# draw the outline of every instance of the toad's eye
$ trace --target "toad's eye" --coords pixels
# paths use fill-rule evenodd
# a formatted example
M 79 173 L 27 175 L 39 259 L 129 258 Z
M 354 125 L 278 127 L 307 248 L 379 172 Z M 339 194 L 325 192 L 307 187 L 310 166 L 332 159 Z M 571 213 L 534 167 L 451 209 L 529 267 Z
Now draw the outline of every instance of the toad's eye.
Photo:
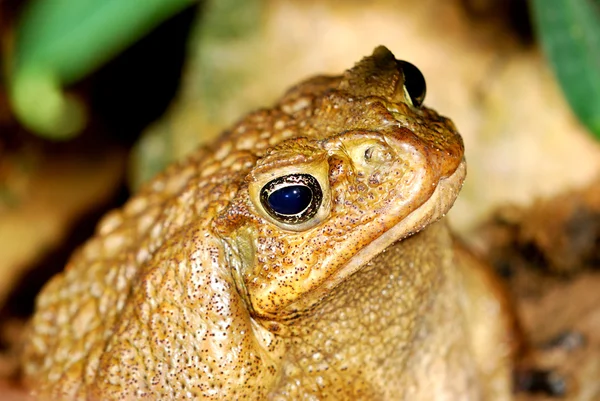
M 426 91 L 426 82 L 424 76 L 418 68 L 412 64 L 406 61 L 398 60 L 397 62 L 404 75 L 404 87 L 414 107 L 420 107 L 425 99 Z
M 269 215 L 281 222 L 292 224 L 299 224 L 307 221 L 313 217 L 317 212 L 322 202 L 323 196 L 321 188 L 316 178 L 308 174 L 290 174 L 275 179 L 269 182 L 261 189 L 260 200 L 262 205 Z

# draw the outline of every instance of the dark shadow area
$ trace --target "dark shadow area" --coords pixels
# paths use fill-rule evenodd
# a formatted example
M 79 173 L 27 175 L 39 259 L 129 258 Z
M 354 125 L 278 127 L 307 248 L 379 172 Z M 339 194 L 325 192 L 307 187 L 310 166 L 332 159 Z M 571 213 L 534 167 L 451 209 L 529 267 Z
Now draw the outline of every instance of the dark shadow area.
M 505 26 L 513 33 L 520 43 L 526 46 L 533 45 L 535 41 L 528 0 L 488 0 L 484 1 L 476 0 L 462 0 L 463 7 L 465 11 L 472 19 L 480 22 L 491 21 L 498 21 Z
M 181 12 L 162 24 L 103 67 L 92 76 L 89 83 L 90 108 L 93 112 L 94 121 L 109 135 L 127 144 L 134 142 L 145 127 L 164 113 L 178 89 L 187 51 L 189 33 L 200 6 L 193 6 Z

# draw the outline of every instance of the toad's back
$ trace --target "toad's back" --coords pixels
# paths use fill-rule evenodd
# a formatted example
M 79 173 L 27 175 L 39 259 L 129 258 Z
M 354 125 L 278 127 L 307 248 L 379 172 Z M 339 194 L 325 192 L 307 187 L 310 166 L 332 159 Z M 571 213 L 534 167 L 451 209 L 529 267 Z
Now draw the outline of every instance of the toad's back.
M 497 316 L 482 317 L 469 304 L 470 293 L 486 293 L 488 275 L 459 269 L 445 225 L 435 222 L 451 207 L 464 178 L 463 146 L 451 122 L 422 106 L 424 83 L 416 67 L 398 60 L 383 46 L 340 77 L 316 77 L 290 90 L 274 108 L 249 114 L 212 146 L 201 149 L 150 182 L 120 210 L 109 213 L 100 224 L 96 235 L 75 253 L 63 273 L 53 278 L 40 294 L 23 357 L 27 385 L 42 399 L 306 399 L 383 399 L 457 397 L 509 396 L 506 334 Z M 485 300 L 502 306 L 492 291 Z

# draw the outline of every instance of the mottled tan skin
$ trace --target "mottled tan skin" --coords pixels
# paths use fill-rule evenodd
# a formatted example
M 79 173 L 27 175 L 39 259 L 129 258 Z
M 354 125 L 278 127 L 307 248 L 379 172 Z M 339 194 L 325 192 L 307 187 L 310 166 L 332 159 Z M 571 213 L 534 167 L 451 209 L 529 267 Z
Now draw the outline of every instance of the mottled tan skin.
M 103 218 L 93 239 L 75 253 L 64 272 L 53 279 L 40 294 L 22 359 L 27 384 L 40 399 L 89 400 L 179 399 L 264 400 L 500 400 L 509 398 L 509 340 L 502 301 L 489 275 L 474 263 L 459 263 L 446 225 L 438 221 L 454 203 L 465 174 L 462 141 L 451 122 L 428 108 L 413 106 L 405 90 L 403 70 L 388 50 L 381 47 L 342 76 L 312 78 L 289 91 L 275 107 L 248 115 L 209 148 L 202 148 L 149 183 L 121 209 Z M 312 174 L 320 183 L 325 197 L 316 216 L 298 227 L 280 223 L 266 213 L 257 197 L 263 184 L 278 176 L 299 172 Z

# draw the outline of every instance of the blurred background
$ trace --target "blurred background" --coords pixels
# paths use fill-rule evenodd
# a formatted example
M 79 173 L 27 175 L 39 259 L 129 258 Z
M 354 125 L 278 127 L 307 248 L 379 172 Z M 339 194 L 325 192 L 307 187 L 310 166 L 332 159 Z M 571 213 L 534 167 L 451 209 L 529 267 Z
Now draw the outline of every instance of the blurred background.
M 34 296 L 47 279 L 63 268 L 71 252 L 92 234 L 97 220 L 109 209 L 120 206 L 134 189 L 173 161 L 209 141 L 250 110 L 271 105 L 290 85 L 315 74 L 339 74 L 382 43 L 398 57 L 419 66 L 427 81 L 426 105 L 453 120 L 464 138 L 469 171 L 465 187 L 449 218 L 455 230 L 484 253 L 498 237 L 490 234 L 489 219 L 500 214 L 503 224 L 522 221 L 526 208 L 544 199 L 582 190 L 597 221 L 591 229 L 592 264 L 600 263 L 598 177 L 600 168 L 600 6 L 596 0 L 421 0 L 376 0 L 370 1 L 306 0 L 147 0 L 142 8 L 136 0 L 4 0 L 0 2 L 0 38 L 3 73 L 0 80 L 0 375 L 7 384 L 19 377 L 14 353 L 24 322 L 32 311 Z M 551 206 L 534 230 L 546 231 L 547 221 L 559 213 Z

